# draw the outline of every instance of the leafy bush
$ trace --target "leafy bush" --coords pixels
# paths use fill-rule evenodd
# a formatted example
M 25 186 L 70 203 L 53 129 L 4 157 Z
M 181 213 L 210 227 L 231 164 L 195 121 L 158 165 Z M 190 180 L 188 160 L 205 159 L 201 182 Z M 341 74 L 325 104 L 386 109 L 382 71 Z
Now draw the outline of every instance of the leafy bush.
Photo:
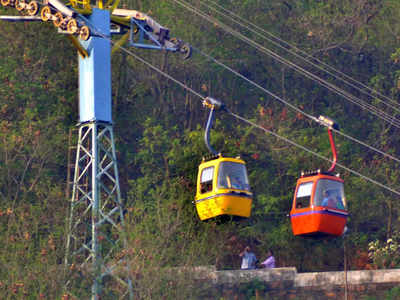
M 400 266 L 400 234 L 396 232 L 391 239 L 390 237 L 386 242 L 382 242 L 379 240 L 373 241 L 369 243 L 369 256 L 373 263 L 376 268 L 392 268 Z

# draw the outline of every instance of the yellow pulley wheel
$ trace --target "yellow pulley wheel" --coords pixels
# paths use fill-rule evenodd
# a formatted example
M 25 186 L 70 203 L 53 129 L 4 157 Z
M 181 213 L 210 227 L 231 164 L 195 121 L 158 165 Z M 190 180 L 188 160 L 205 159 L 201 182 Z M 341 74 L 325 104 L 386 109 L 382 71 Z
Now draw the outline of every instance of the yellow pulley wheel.
M 51 10 L 49 6 L 44 6 L 41 11 L 41 17 L 42 21 L 46 22 L 47 21 L 51 18 Z
M 27 7 L 27 11 L 28 15 L 32 16 L 37 15 L 37 14 L 39 11 L 39 5 L 37 1 L 33 1 L 29 2 L 29 3 Z
M 74 19 L 72 19 L 68 21 L 67 25 L 67 29 L 68 33 L 73 34 L 74 34 L 78 32 L 78 28 L 77 21 Z
M 9 6 L 11 2 L 11 0 L 1 0 L 1 4 L 4 6 Z
M 54 18 L 53 22 L 54 26 L 59 27 L 60 27 L 63 22 L 64 19 L 62 14 L 61 12 L 57 12 L 54 14 Z
M 88 39 L 90 35 L 90 30 L 88 26 L 83 26 L 80 28 L 79 37 L 80 39 L 85 41 L 88 40 Z
M 23 10 L 27 7 L 25 0 L 16 0 L 15 3 L 15 7 L 18 11 L 22 11 Z

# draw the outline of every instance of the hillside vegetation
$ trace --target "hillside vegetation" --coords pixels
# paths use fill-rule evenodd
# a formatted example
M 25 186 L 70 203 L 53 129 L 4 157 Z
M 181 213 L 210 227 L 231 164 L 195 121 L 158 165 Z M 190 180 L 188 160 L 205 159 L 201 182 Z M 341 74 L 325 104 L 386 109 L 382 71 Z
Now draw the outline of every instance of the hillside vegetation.
M 246 244 L 252 245 L 258 258 L 263 259 L 269 248 L 273 249 L 279 266 L 295 266 L 300 272 L 342 270 L 344 261 L 343 238 L 324 240 L 309 240 L 293 237 L 288 216 L 296 182 L 302 170 L 328 169 L 329 163 L 228 115 L 218 114 L 211 135 L 212 146 L 225 154 L 242 157 L 247 163 L 250 181 L 255 197 L 251 219 L 240 222 L 199 222 L 193 203 L 198 164 L 207 152 L 203 137 L 208 110 L 202 107 L 201 99 L 119 50 L 112 58 L 113 116 L 122 193 L 125 207 L 135 293 L 139 299 L 188 299 L 200 296 L 190 288 L 191 278 L 177 278 L 173 283 L 168 278 L 168 267 L 216 265 L 218 269 L 237 269 L 240 265 L 238 254 Z M 170 29 L 170 33 L 195 47 L 191 60 L 182 60 L 176 54 L 128 48 L 133 52 L 203 95 L 220 99 L 234 112 L 326 157 L 331 156 L 327 130 L 201 54 L 206 53 L 295 106 L 313 116 L 326 115 L 338 121 L 342 132 L 395 157 L 400 157 L 400 131 L 395 122 L 388 122 L 321 85 L 225 31 L 217 21 L 223 22 L 268 49 L 396 118 L 399 114 L 398 106 L 400 91 L 400 1 L 359 0 L 295 1 L 224 0 L 216 2 L 221 6 L 248 21 L 294 46 L 290 53 L 211 10 L 212 1 L 188 0 L 190 4 L 218 19 L 211 23 L 171 0 L 123 0 L 120 6 L 145 12 Z M 78 73 L 77 54 L 71 43 L 52 26 L 39 23 L 0 23 L 0 216 L 0 298 L 5 299 L 59 299 L 64 292 L 62 266 L 65 251 L 66 223 L 69 207 L 66 191 L 68 134 L 78 121 Z M 341 168 L 337 168 L 345 182 L 346 197 L 350 214 L 346 242 L 348 269 L 397 267 L 398 260 L 384 258 L 378 263 L 368 259 L 368 243 L 397 238 L 400 219 L 399 195 Z M 398 162 L 342 136 L 335 135 L 339 163 L 395 190 L 400 192 Z M 370 98 L 361 91 L 298 59 L 300 49 L 312 58 L 331 66 L 376 91 Z M 0 13 L 13 14 L 17 12 L 0 8 Z M 84 297 L 89 290 L 82 286 L 80 293 Z

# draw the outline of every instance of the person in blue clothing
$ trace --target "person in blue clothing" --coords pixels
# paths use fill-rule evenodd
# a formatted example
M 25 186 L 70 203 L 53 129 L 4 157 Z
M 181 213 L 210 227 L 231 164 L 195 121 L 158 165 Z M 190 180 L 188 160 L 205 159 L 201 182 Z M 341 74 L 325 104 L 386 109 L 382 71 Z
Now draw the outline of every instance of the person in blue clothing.
M 332 208 L 344 209 L 344 206 L 341 198 L 336 190 L 332 191 L 324 191 L 324 197 L 322 202 L 322 206 L 324 206 Z
M 324 191 L 323 194 L 322 206 L 326 206 L 328 205 L 329 197 L 329 193 L 328 191 Z
M 332 208 L 336 208 L 336 199 L 333 197 L 332 192 L 328 191 L 324 191 L 323 195 L 324 197 L 322 202 L 322 206 L 330 207 Z
M 257 260 L 255 255 L 251 250 L 250 246 L 246 246 L 244 250 L 238 255 L 241 257 L 242 257 L 241 269 L 243 270 L 247 270 L 256 269 L 256 264 Z

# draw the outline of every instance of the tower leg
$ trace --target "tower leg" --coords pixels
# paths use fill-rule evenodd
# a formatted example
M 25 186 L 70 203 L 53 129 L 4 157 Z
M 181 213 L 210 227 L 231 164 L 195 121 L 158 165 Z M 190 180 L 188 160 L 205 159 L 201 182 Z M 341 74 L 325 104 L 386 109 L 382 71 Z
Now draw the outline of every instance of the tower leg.
M 124 219 L 122 206 L 112 125 L 108 123 L 98 122 L 80 124 L 73 187 L 67 237 L 65 263 L 68 289 L 74 288 L 74 280 L 82 281 L 83 276 L 87 281 L 88 273 L 92 281 L 92 299 L 99 299 L 105 277 L 116 279 L 115 285 L 122 284 L 127 288 L 127 294 L 131 299 L 133 295 L 128 264 L 123 254 L 126 247 L 126 238 L 124 230 Z M 114 271 L 118 268 L 118 274 Z M 121 276 L 125 271 L 125 276 Z

